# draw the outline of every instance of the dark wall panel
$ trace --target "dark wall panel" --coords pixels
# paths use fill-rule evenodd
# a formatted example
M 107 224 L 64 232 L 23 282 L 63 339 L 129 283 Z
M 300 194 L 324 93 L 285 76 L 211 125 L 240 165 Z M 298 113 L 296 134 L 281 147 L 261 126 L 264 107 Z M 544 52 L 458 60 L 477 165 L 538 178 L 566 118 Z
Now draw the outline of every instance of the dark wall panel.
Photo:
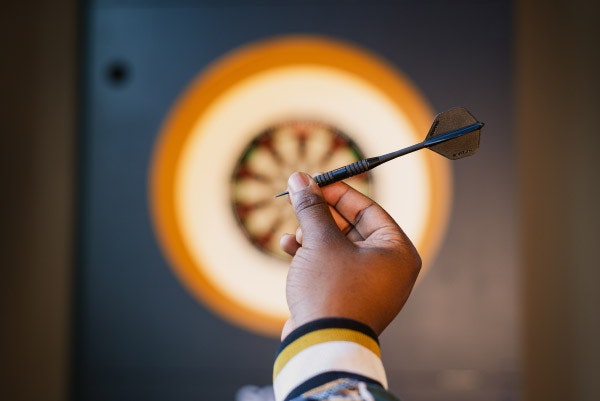
M 406 74 L 425 95 L 437 112 L 459 104 L 469 107 L 486 124 L 480 152 L 474 157 L 454 164 L 454 201 L 449 229 L 432 269 L 420 283 L 404 311 L 382 338 L 384 357 L 392 389 L 407 399 L 479 399 L 517 399 L 517 296 L 515 244 L 514 167 L 511 60 L 510 55 L 511 6 L 507 1 L 338 2 L 174 2 L 96 2 L 85 9 L 83 126 L 81 141 L 80 213 L 75 381 L 77 400 L 153 400 L 232 399 L 237 389 L 246 384 L 270 384 L 272 359 L 279 341 L 234 327 L 208 311 L 189 294 L 174 275 L 158 246 L 151 224 L 148 207 L 148 171 L 153 148 L 165 116 L 186 85 L 211 62 L 234 48 L 263 38 L 294 33 L 319 34 L 350 41 L 384 57 Z

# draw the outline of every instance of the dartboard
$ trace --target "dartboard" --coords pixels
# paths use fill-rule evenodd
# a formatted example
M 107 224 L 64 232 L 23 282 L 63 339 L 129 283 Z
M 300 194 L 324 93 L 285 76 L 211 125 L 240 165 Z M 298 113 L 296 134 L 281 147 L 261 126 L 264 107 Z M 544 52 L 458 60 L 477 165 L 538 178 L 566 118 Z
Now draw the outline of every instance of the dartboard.
M 268 39 L 232 50 L 201 71 L 174 104 L 159 133 L 151 165 L 149 199 L 156 236 L 169 264 L 182 284 L 208 309 L 235 325 L 261 334 L 278 335 L 288 313 L 285 297 L 285 283 L 289 259 L 277 246 L 282 233 L 295 231 L 297 224 L 289 202 L 274 195 L 286 189 L 288 176 L 294 171 L 321 173 L 364 158 L 385 153 L 422 141 L 434 116 L 426 101 L 413 84 L 397 69 L 376 55 L 354 45 L 330 38 L 309 36 L 291 36 Z M 425 270 L 433 256 L 444 231 L 450 203 L 450 173 L 447 160 L 423 150 L 351 179 L 349 183 L 382 204 L 410 236 L 423 257 Z
M 295 171 L 325 171 L 363 159 L 364 155 L 349 137 L 334 127 L 321 122 L 309 121 L 288 121 L 270 126 L 254 138 L 242 154 L 232 176 L 232 193 L 231 197 L 233 210 L 241 229 L 246 233 L 248 239 L 259 249 L 271 254 L 286 257 L 285 253 L 279 248 L 279 238 L 285 233 L 295 232 L 297 224 L 292 210 L 287 203 L 272 195 L 286 188 L 288 176 Z M 351 178 L 347 182 L 363 193 L 369 193 L 369 178 L 366 173 Z

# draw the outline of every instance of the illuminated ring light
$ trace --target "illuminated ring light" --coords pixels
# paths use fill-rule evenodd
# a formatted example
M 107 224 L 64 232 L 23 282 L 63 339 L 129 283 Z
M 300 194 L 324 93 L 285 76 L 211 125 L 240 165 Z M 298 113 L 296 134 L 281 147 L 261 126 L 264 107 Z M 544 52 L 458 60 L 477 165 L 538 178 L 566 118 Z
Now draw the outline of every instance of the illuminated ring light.
M 366 156 L 375 156 L 422 141 L 432 122 L 433 114 L 422 96 L 403 75 L 374 55 L 343 42 L 315 36 L 289 36 L 262 41 L 231 52 L 212 64 L 193 81 L 171 110 L 158 137 L 150 173 L 150 203 L 155 230 L 160 244 L 176 274 L 192 294 L 218 315 L 238 326 L 262 334 L 278 336 L 289 314 L 285 298 L 287 262 L 257 249 L 240 228 L 232 207 L 231 179 L 240 159 L 258 133 L 275 124 L 288 121 L 321 121 L 348 134 Z M 397 159 L 372 171 L 371 195 L 392 215 L 414 242 L 424 261 L 424 271 L 428 267 L 444 232 L 450 205 L 450 164 L 442 157 L 426 150 Z M 270 196 L 285 189 L 287 183 L 279 182 Z

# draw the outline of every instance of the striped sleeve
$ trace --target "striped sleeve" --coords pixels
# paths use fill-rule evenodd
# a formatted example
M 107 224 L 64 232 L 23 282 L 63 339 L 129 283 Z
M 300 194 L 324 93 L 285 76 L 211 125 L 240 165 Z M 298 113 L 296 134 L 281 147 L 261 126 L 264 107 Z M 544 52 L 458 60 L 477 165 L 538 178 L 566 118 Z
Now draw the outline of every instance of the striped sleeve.
M 277 353 L 274 366 L 273 381 L 276 401 L 288 401 L 312 389 L 341 378 L 348 378 L 353 379 L 387 388 L 386 376 L 381 359 L 379 343 L 376 335 L 368 326 L 353 320 L 341 318 L 327 318 L 311 322 L 298 328 L 284 339 Z

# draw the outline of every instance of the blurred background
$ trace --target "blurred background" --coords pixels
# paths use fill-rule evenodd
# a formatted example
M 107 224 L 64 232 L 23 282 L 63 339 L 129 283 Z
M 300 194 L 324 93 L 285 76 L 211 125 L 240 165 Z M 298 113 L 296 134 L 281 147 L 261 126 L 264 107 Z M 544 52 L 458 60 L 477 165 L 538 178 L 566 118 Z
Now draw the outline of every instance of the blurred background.
M 465 105 L 486 124 L 478 155 L 452 164 L 454 198 L 448 226 L 437 256 L 403 311 L 381 338 L 391 389 L 404 400 L 595 400 L 600 391 L 599 265 L 596 252 L 599 200 L 596 114 L 599 106 L 600 28 L 596 21 L 600 6 L 592 1 L 313 1 L 72 1 L 60 0 L 52 2 L 3 3 L 0 19 L 3 40 L 1 84 L 3 133 L 2 171 L 2 260 L 0 266 L 2 327 L 0 331 L 0 400 L 149 400 L 234 399 L 238 390 L 247 385 L 268 386 L 277 340 L 227 322 L 195 299 L 174 275 L 153 231 L 148 209 L 148 172 L 153 147 L 166 115 L 190 82 L 210 63 L 234 49 L 257 40 L 293 33 L 317 34 L 350 42 L 386 59 L 412 81 L 437 113 L 455 105 Z

